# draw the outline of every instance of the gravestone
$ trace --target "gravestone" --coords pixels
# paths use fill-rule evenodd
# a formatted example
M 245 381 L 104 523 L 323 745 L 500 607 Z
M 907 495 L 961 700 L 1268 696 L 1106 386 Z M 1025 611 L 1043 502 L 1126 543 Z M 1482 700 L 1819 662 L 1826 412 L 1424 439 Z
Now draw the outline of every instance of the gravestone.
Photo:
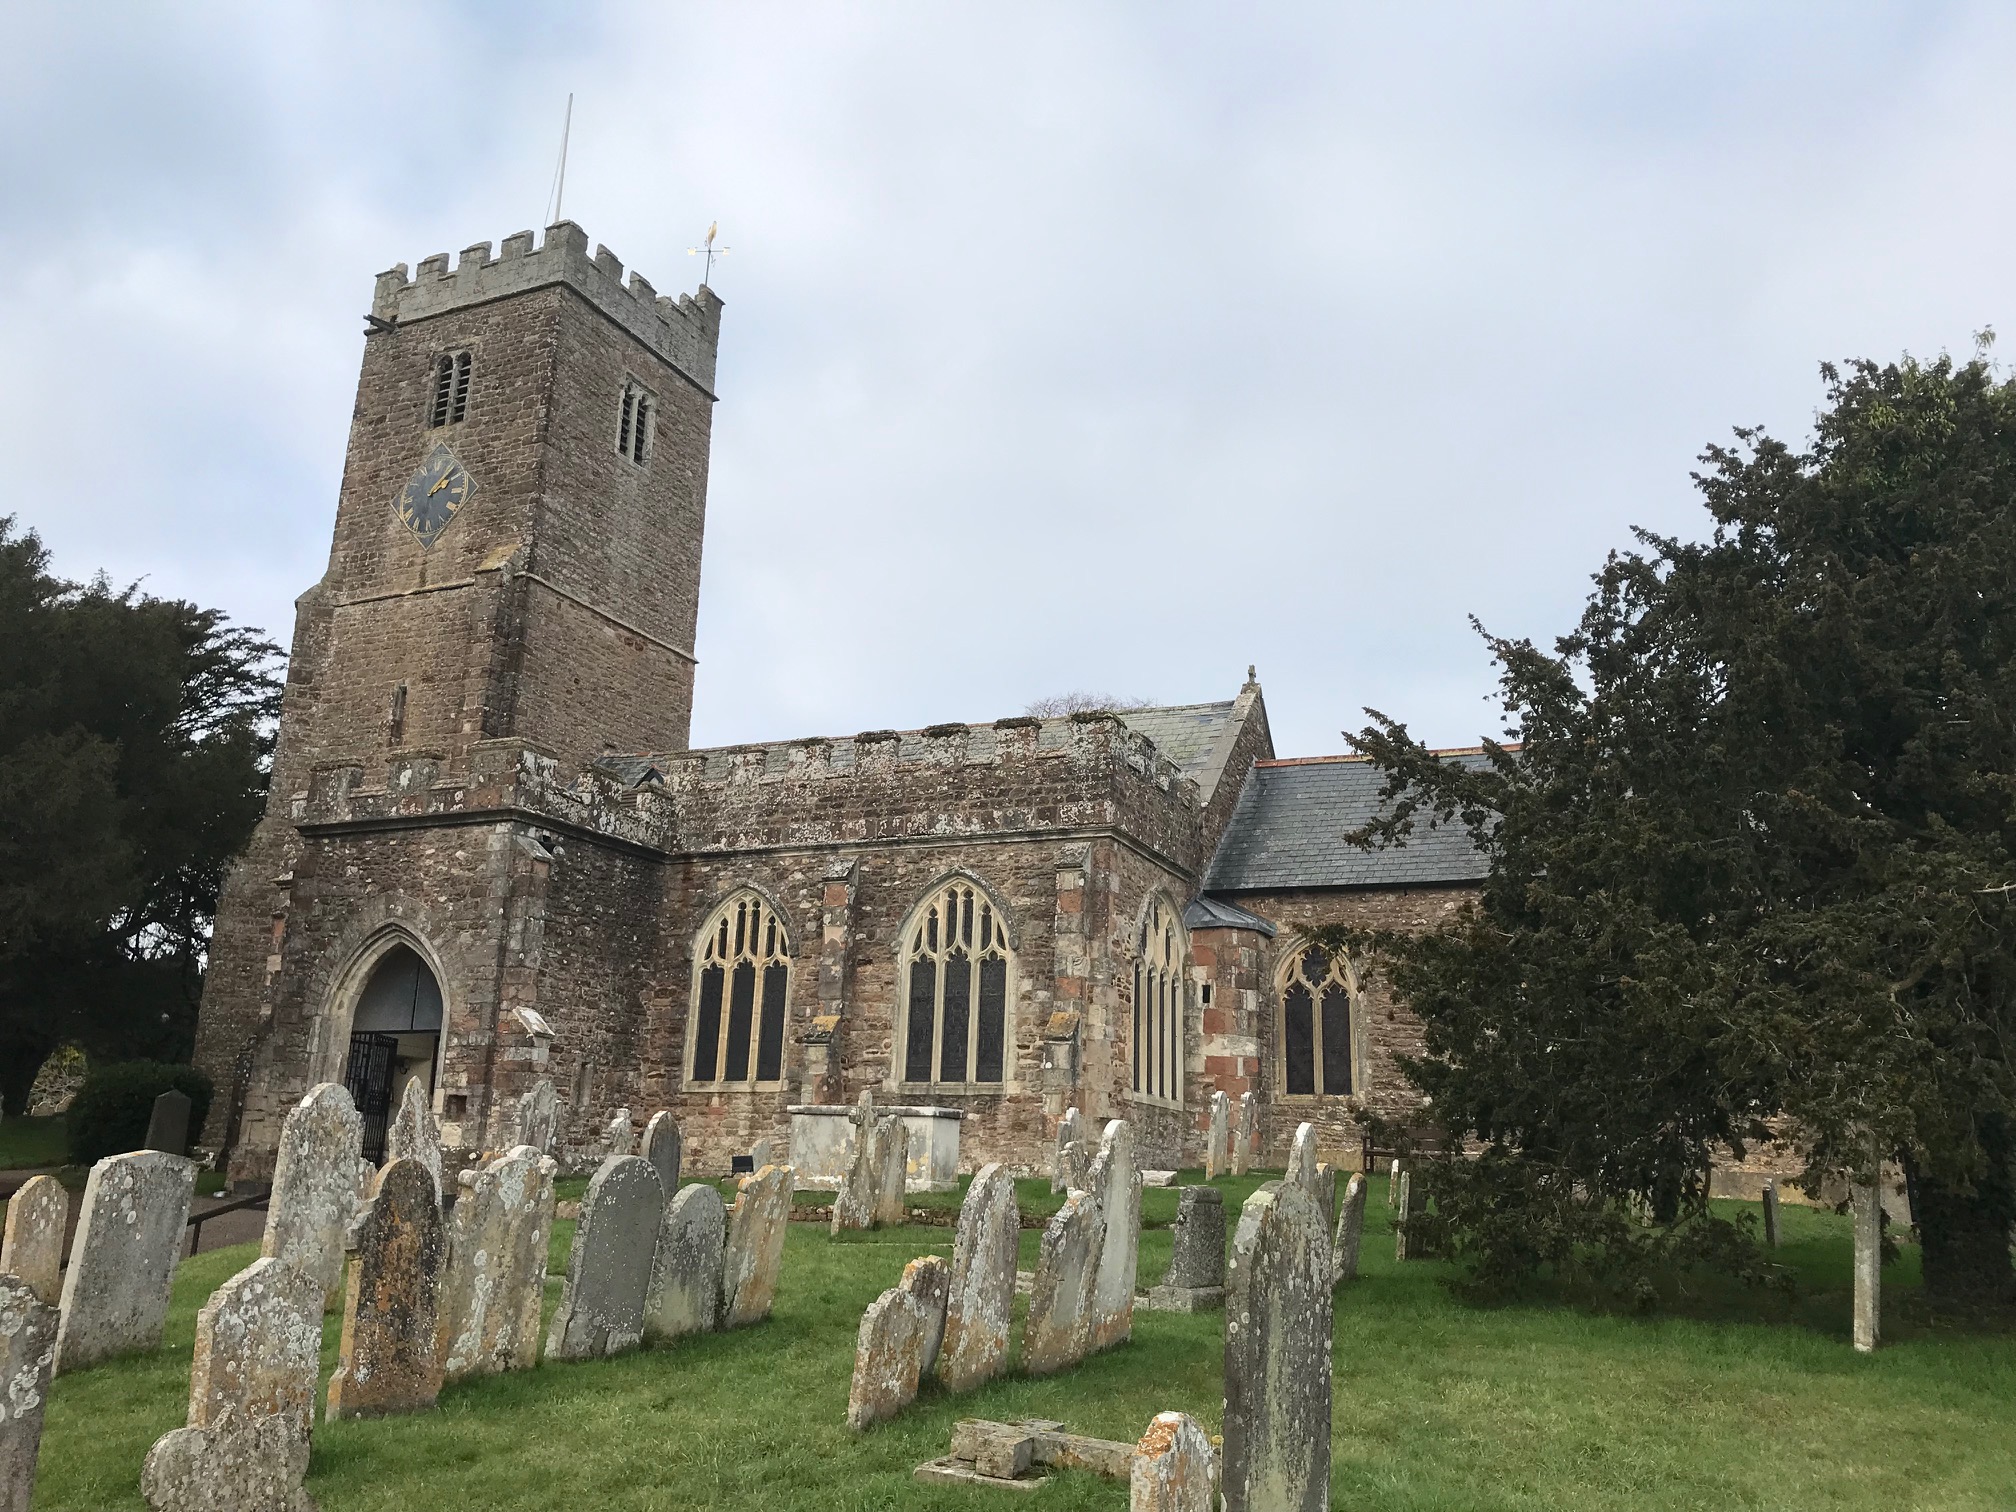
M 637 1346 L 643 1339 L 645 1305 L 665 1203 L 659 1175 L 650 1162 L 637 1156 L 613 1154 L 604 1158 L 582 1199 L 561 1299 L 548 1331 L 546 1354 L 549 1359 L 590 1359 L 618 1354 Z
M 764 1136 L 755 1141 L 751 1148 L 750 1156 L 753 1170 L 761 1170 L 765 1166 L 774 1164 L 774 1141 L 770 1136 Z
M 863 1089 L 856 1109 L 848 1115 L 854 1129 L 851 1154 L 847 1171 L 836 1193 L 831 1214 L 829 1231 L 836 1234 L 844 1230 L 871 1228 L 876 1223 L 879 1206 L 878 1187 L 883 1168 L 878 1157 L 879 1122 L 871 1089 Z
M 711 1184 L 697 1182 L 681 1190 L 663 1209 L 644 1309 L 644 1337 L 651 1342 L 665 1341 L 687 1334 L 713 1331 L 720 1323 L 723 1293 L 723 1264 L 727 1218 L 719 1191 Z
M 1780 1217 L 1779 1196 L 1775 1179 L 1766 1179 L 1763 1186 L 1762 1198 L 1764 1239 L 1767 1247 L 1778 1248 L 1780 1241 Z
M 0 1274 L 0 1512 L 29 1512 L 45 1412 L 56 1349 L 59 1311 L 24 1280 L 11 1274 Z
M 769 1316 L 778 1283 L 787 1224 L 796 1182 L 793 1167 L 770 1165 L 743 1179 L 729 1215 L 723 1266 L 723 1328 L 741 1327 Z
M 963 1201 L 954 1244 L 943 1346 L 938 1362 L 938 1377 L 950 1391 L 968 1391 L 999 1374 L 1005 1364 L 1009 1341 L 1019 1239 L 1019 1212 L 1013 1178 L 1000 1163 L 989 1163 L 977 1173 Z
M 144 1149 L 160 1151 L 180 1156 L 187 1154 L 189 1138 L 188 1127 L 192 1105 L 190 1097 L 178 1089 L 171 1088 L 158 1095 L 153 1104 Z
M 529 1145 L 543 1153 L 550 1153 L 557 1128 L 557 1095 L 551 1080 L 542 1077 L 519 1100 L 518 1113 L 517 1144 Z
M 667 1201 L 671 1200 L 679 1189 L 684 1141 L 674 1114 L 662 1110 L 651 1117 L 644 1132 L 640 1153 L 657 1170 Z
M 448 1221 L 447 1262 L 437 1302 L 437 1351 L 445 1380 L 533 1367 L 538 1359 L 541 1312 L 555 1202 L 556 1162 L 530 1146 L 518 1146 L 480 1167 L 459 1173 L 459 1194 Z
M 919 1379 L 927 1378 L 935 1371 L 940 1355 L 947 1318 L 951 1280 L 951 1266 L 943 1256 L 924 1256 L 912 1260 L 905 1267 L 901 1284 L 918 1302 L 923 1311 L 925 1323 L 919 1346 Z
M 217 1288 L 198 1314 L 187 1425 L 159 1438 L 145 1459 L 141 1487 L 154 1512 L 312 1512 L 313 1504 L 301 1489 L 309 1461 L 313 1407 L 317 1385 L 325 1292 L 318 1280 L 264 1256 Z
M 0 1274 L 11 1275 L 29 1287 L 39 1300 L 53 1308 L 60 1302 L 62 1250 L 68 1216 L 68 1196 L 64 1188 L 50 1175 L 31 1176 L 8 1200 L 3 1239 L 0 1239 Z
M 416 1077 L 407 1082 L 401 1096 L 400 1106 L 388 1131 L 386 1153 L 387 1163 L 402 1159 L 416 1160 L 428 1172 L 438 1202 L 442 1193 L 443 1161 L 439 1131 L 433 1113 L 430 1096 Z
M 87 1182 L 69 1267 L 64 1275 L 54 1369 L 59 1375 L 123 1353 L 158 1348 L 193 1192 L 194 1162 L 166 1152 L 145 1151 L 107 1157 L 94 1165 Z
M 1126 1341 L 1131 1335 L 1140 1228 L 1141 1176 L 1135 1157 L 1131 1128 L 1123 1119 L 1108 1122 L 1093 1168 L 1092 1185 L 1099 1195 L 1103 1224 L 1100 1257 L 1094 1283 L 1090 1349 L 1104 1349 Z
M 1393 1225 L 1396 1261 L 1405 1262 L 1408 1258 L 1408 1236 L 1406 1226 L 1411 1213 L 1411 1172 L 1402 1168 L 1397 1174 L 1397 1194 L 1393 1208 Z
M 1093 1292 L 1101 1257 L 1104 1226 L 1096 1193 L 1074 1190 L 1046 1226 L 1042 1237 L 1023 1333 L 1020 1364 L 1025 1374 L 1047 1374 L 1077 1363 L 1088 1352 L 1092 1320 Z
M 315 1085 L 288 1113 L 281 1128 L 261 1253 L 319 1281 L 327 1298 L 341 1297 L 346 1233 L 358 1210 L 358 1173 L 361 1160 L 362 1119 L 346 1087 L 334 1082 Z
M 1853 1348 L 1860 1353 L 1874 1352 L 1880 1341 L 1881 1222 L 1882 1208 L 1879 1189 L 1874 1185 L 1851 1185 L 1851 1206 L 1853 1221 Z
M 1223 1091 L 1214 1091 L 1210 1098 L 1205 1170 L 1206 1181 L 1215 1181 L 1227 1173 L 1229 1165 L 1230 1120 L 1231 1116 L 1230 1099 Z
M 350 1234 L 339 1364 L 328 1385 L 326 1415 L 331 1419 L 377 1416 L 426 1410 L 434 1406 L 443 1377 L 437 1353 L 438 1296 L 447 1238 L 431 1174 L 418 1159 L 405 1158 L 392 1160 L 377 1174 L 370 1198 Z
M 1336 1282 L 1356 1279 L 1362 1239 L 1368 1185 L 1363 1173 L 1354 1173 L 1349 1180 L 1339 1213 L 1333 1248 L 1333 1260 Z
M 1302 1187 L 1312 1198 L 1320 1201 L 1317 1189 L 1319 1165 L 1315 1130 L 1313 1124 L 1305 1121 L 1298 1124 L 1292 1141 L 1284 1179 Z
M 1228 1276 L 1227 1318 L 1224 1347 L 1223 1494 L 1225 1512 L 1323 1512 L 1327 1508 L 1331 1465 L 1332 1331 L 1330 1246 L 1319 1208 L 1303 1188 L 1291 1182 L 1269 1183 L 1246 1199 L 1234 1238 Z
M 1334 1234 L 1337 1215 L 1337 1169 L 1328 1162 L 1318 1163 L 1316 1170 L 1315 1194 L 1324 1216 L 1326 1234 Z
M 1178 1216 L 1174 1227 L 1171 1263 L 1162 1284 L 1148 1291 L 1141 1304 L 1153 1310 L 1186 1312 L 1213 1311 L 1224 1305 L 1226 1224 L 1222 1191 L 1214 1186 L 1196 1185 L 1181 1188 Z
M 1389 1182 L 1387 1196 L 1389 1211 L 1396 1207 L 1402 1163 L 1400 1159 L 1396 1157 L 1391 1162 L 1389 1173 Z
M 1248 1091 L 1240 1096 L 1235 1127 L 1232 1168 L 1233 1175 L 1243 1175 L 1250 1169 L 1254 1153 L 1254 1145 L 1258 1134 L 1257 1117 L 1257 1102 L 1254 1092 Z
M 1084 1139 L 1084 1123 L 1078 1108 L 1067 1108 L 1062 1116 L 1056 1132 L 1051 1192 L 1055 1194 L 1074 1189 L 1082 1189 L 1082 1178 L 1077 1188 L 1073 1188 L 1073 1179 L 1081 1171 L 1080 1156 L 1067 1153 L 1075 1145 L 1082 1146 Z
M 907 1172 L 912 1133 L 900 1117 L 886 1116 L 879 1121 L 874 1152 L 876 1163 L 874 1222 L 877 1226 L 902 1224 L 907 1216 L 906 1199 Z
M 943 1258 L 932 1256 L 915 1259 L 906 1266 L 901 1283 L 881 1294 L 865 1311 L 857 1336 L 857 1355 L 848 1397 L 848 1426 L 856 1432 L 895 1416 L 916 1397 L 920 1382 L 934 1367 L 945 1322 L 950 1273 Z
M 625 1105 L 614 1110 L 603 1132 L 603 1141 L 605 1148 L 605 1158 L 631 1155 L 633 1132 L 630 1109 Z
M 1129 1469 L 1129 1512 L 1215 1512 L 1216 1454 L 1205 1431 L 1185 1413 L 1169 1412 L 1158 1414 L 1138 1444 Z

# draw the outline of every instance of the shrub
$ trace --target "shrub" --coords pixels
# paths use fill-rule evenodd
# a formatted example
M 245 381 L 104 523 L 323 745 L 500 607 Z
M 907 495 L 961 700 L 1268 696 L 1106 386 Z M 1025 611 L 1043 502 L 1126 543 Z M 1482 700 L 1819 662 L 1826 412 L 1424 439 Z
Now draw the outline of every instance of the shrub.
M 151 1062 L 124 1062 L 92 1068 L 67 1115 L 69 1155 L 74 1164 L 89 1165 L 106 1156 L 140 1149 L 145 1141 L 155 1099 L 170 1088 L 180 1090 L 191 1099 L 189 1131 L 192 1140 L 200 1130 L 212 1098 L 210 1078 L 191 1066 Z

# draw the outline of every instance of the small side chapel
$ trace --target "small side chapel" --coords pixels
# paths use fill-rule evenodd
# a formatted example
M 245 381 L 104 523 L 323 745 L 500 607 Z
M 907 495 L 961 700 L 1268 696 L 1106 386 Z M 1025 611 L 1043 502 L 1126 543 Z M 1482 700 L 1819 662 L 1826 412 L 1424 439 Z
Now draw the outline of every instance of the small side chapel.
M 268 809 L 220 904 L 197 1053 L 219 1089 L 205 1134 L 239 1180 L 270 1175 L 281 1117 L 317 1081 L 344 1081 L 365 1113 L 368 1148 L 409 1081 L 430 1092 L 446 1145 L 466 1158 L 510 1143 L 519 1099 L 542 1077 L 558 1090 L 561 1152 L 589 1161 L 614 1108 L 676 1111 L 695 1172 L 720 1172 L 763 1137 L 784 1144 L 790 1105 L 876 1099 L 958 1109 L 961 1165 L 1044 1170 L 1064 1111 L 1129 1119 L 1147 1166 L 1201 1165 L 1212 1093 L 1256 1094 L 1265 1163 L 1281 1163 L 1297 1123 L 1314 1122 L 1327 1158 L 1357 1164 L 1365 1109 L 1403 1114 L 1413 1100 L 1394 1059 L 1419 1045 L 1418 1027 L 1375 970 L 1298 946 L 1297 926 L 1340 921 L 1428 928 L 1473 894 L 1484 864 L 1463 836 L 1437 831 L 1398 851 L 1362 852 L 1342 838 L 1376 812 L 1380 774 L 1355 756 L 1277 757 L 1257 677 L 1215 702 L 694 750 L 687 747 L 720 301 L 709 288 L 672 299 L 567 221 L 378 275 L 327 570 L 300 598 Z

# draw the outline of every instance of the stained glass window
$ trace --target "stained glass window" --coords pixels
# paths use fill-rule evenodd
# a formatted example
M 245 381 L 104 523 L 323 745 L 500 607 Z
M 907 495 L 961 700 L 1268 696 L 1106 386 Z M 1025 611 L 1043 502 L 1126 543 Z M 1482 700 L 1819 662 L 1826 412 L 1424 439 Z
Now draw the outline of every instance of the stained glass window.
M 971 883 L 955 880 L 945 885 L 915 916 L 906 950 L 907 987 L 903 1074 L 905 1081 L 959 1084 L 1004 1082 L 1009 1037 L 1007 1008 L 1010 968 L 1007 940 L 990 898 Z
M 742 1084 L 780 1081 L 784 1075 L 784 1047 L 790 962 L 788 937 L 781 921 L 763 898 L 745 891 L 730 898 L 716 911 L 696 950 L 690 1082 L 698 1084 Z

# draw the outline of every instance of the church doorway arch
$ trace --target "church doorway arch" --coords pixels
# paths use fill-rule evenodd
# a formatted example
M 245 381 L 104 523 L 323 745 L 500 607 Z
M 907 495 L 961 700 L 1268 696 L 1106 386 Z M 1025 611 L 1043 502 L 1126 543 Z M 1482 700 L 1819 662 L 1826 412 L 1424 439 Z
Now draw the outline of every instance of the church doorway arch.
M 353 1010 L 345 1081 L 363 1118 L 363 1155 L 375 1164 L 383 1161 L 389 1122 L 409 1082 L 417 1082 L 432 1100 L 442 1025 L 442 994 L 437 978 L 419 953 L 401 943 L 386 951 L 375 963 Z

